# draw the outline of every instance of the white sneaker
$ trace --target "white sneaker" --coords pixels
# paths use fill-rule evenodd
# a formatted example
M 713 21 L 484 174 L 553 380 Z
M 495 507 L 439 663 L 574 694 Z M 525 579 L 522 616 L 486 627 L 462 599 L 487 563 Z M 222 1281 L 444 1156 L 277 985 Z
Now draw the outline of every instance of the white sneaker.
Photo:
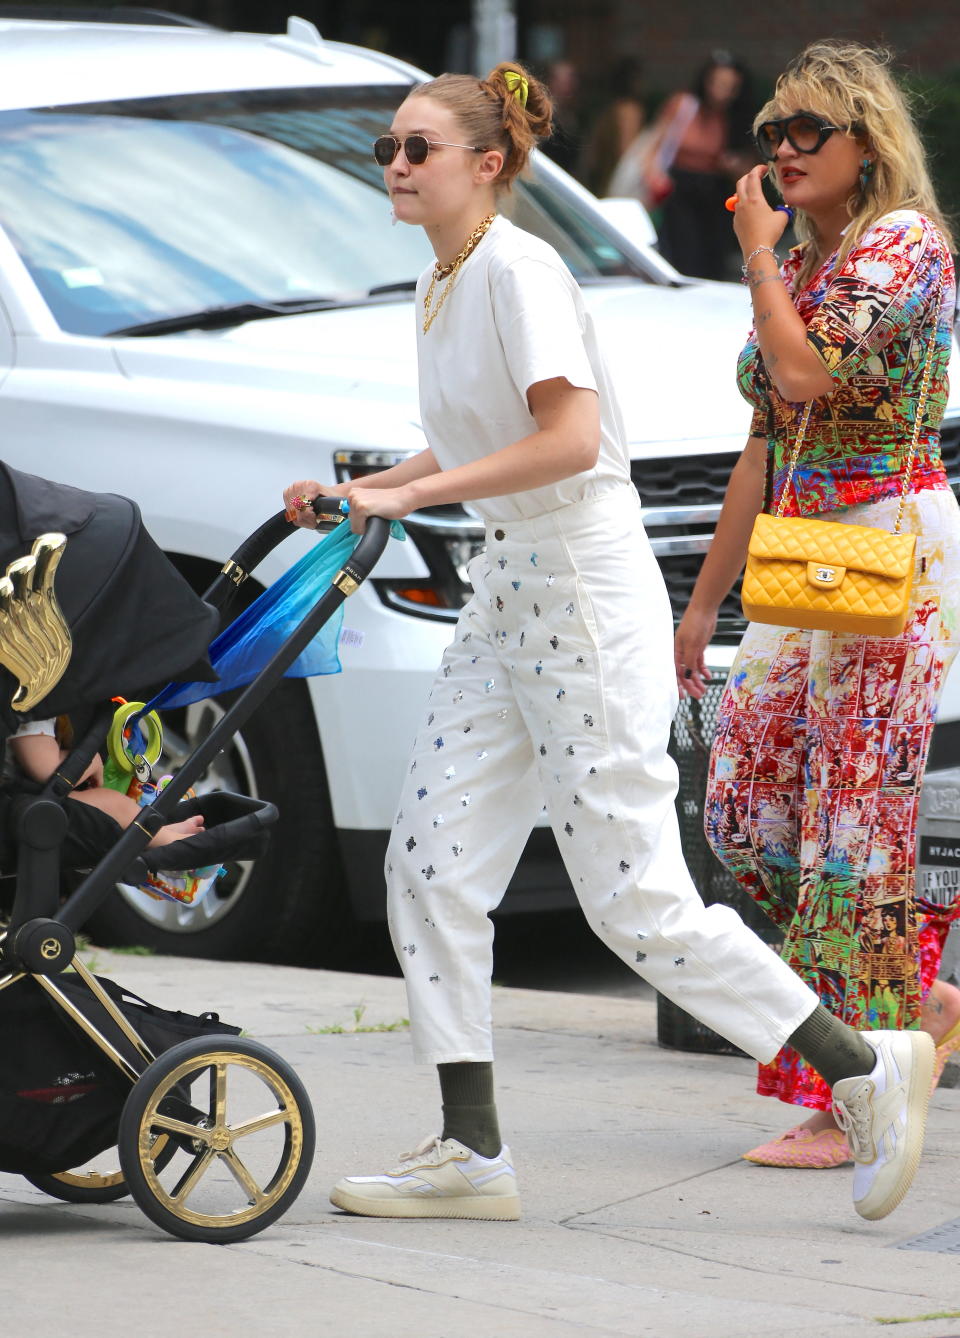
M 859 1033 L 878 1054 L 871 1074 L 837 1081 L 832 1090 L 835 1118 L 846 1136 L 855 1164 L 853 1194 L 854 1207 L 862 1217 L 872 1220 L 883 1218 L 897 1207 L 909 1189 L 921 1155 L 934 1062 L 935 1048 L 931 1037 L 924 1031 L 873 1031 Z
M 520 1218 L 520 1201 L 509 1150 L 505 1145 L 495 1158 L 482 1157 L 455 1139 L 443 1140 L 432 1134 L 414 1152 L 402 1154 L 399 1165 L 381 1175 L 345 1177 L 336 1184 L 330 1195 L 331 1203 L 345 1211 L 364 1216 L 418 1218 L 451 1218 L 513 1221 Z

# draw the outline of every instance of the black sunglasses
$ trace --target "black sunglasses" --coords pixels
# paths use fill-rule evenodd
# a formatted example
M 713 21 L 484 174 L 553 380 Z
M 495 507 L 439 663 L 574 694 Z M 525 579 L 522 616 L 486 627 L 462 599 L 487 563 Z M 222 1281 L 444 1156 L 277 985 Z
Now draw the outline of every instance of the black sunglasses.
M 766 121 L 759 126 L 754 137 L 759 154 L 764 161 L 771 163 L 784 139 L 799 153 L 815 154 L 833 133 L 842 129 L 813 113 L 800 112 L 788 117 Z
M 373 152 L 376 162 L 383 168 L 394 162 L 402 146 L 407 161 L 412 165 L 420 165 L 425 162 L 431 149 L 439 146 L 460 148 L 477 153 L 486 152 L 483 148 L 441 141 L 429 141 L 423 134 L 410 134 L 401 141 L 396 136 L 387 134 L 379 137 L 373 142 Z

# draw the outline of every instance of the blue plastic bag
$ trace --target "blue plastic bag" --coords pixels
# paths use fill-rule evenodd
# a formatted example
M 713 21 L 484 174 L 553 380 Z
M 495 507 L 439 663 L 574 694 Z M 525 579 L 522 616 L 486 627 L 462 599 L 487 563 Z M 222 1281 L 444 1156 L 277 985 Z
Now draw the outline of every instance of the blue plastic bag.
M 214 640 L 210 648 L 210 660 L 220 679 L 216 682 L 171 683 L 144 707 L 142 714 L 154 709 L 181 707 L 250 683 L 299 626 L 352 553 L 360 538 L 343 522 L 321 539 Z M 341 672 L 338 645 L 343 619 L 342 602 L 286 672 L 285 677 L 303 677 Z M 402 527 L 394 521 L 390 528 L 393 537 L 406 538 Z

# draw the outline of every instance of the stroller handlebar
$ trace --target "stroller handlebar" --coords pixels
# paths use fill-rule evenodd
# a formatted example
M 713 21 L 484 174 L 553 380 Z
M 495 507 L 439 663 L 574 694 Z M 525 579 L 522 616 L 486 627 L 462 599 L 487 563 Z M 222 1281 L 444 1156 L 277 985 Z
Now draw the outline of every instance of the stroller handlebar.
M 389 538 L 390 522 L 380 517 L 370 516 L 366 528 L 345 568 L 349 567 L 358 583 L 366 578 L 382 554 Z M 337 517 L 330 529 L 343 522 L 348 514 L 344 498 L 317 496 L 310 504 L 317 517 L 318 528 L 327 528 L 326 521 L 328 517 Z
M 204 600 L 224 611 L 238 587 L 281 542 L 296 530 L 294 523 L 287 519 L 285 511 L 279 511 L 257 528 L 234 552 L 203 596 Z M 359 584 L 367 577 L 385 549 L 390 533 L 389 522 L 379 517 L 370 517 L 366 529 L 348 562 L 350 576 Z M 347 519 L 341 509 L 342 498 L 337 497 L 317 497 L 312 505 L 318 517 L 318 529 L 331 530 Z

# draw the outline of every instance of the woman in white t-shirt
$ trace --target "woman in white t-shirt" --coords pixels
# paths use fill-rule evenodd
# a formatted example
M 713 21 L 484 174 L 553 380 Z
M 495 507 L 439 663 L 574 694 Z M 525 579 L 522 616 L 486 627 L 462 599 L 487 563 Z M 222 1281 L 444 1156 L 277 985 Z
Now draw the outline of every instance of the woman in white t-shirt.
M 491 1023 L 492 911 L 498 903 L 544 804 L 587 921 L 620 957 L 669 997 L 758 1059 L 770 1059 L 788 1039 L 833 1083 L 837 1106 L 849 1105 L 864 1160 L 895 1117 L 907 1126 L 882 1177 L 861 1166 L 853 1197 L 862 1215 L 883 1216 L 903 1197 L 919 1152 L 932 1066 L 929 1038 L 871 1031 L 867 1040 L 833 1019 L 807 987 L 724 906 L 703 907 L 684 865 L 674 809 L 678 778 L 666 749 L 677 696 L 672 667 L 672 620 L 665 588 L 642 525 L 617 404 L 578 287 L 554 250 L 496 215 L 496 204 L 552 122 L 545 88 L 519 67 L 501 65 L 484 80 L 448 74 L 413 90 L 374 147 L 398 220 L 424 227 L 438 258 L 418 283 L 416 303 L 421 411 L 428 449 L 379 475 L 332 487 L 302 479 L 284 491 L 288 513 L 307 528 L 316 524 L 309 502 L 318 494 L 346 496 L 354 530 L 373 514 L 396 519 L 422 507 L 469 500 L 486 521 L 487 547 L 468 567 L 474 590 L 440 666 L 403 788 L 386 862 L 391 932 L 406 981 L 416 1058 L 439 1068 L 445 1127 L 386 1174 L 343 1179 L 331 1200 L 351 1212 L 377 1216 L 515 1219 L 521 1210 L 510 1152 L 502 1146 L 493 1095 Z M 888 1092 L 883 1114 L 871 1103 L 895 1065 L 906 1075 L 899 1098 Z

